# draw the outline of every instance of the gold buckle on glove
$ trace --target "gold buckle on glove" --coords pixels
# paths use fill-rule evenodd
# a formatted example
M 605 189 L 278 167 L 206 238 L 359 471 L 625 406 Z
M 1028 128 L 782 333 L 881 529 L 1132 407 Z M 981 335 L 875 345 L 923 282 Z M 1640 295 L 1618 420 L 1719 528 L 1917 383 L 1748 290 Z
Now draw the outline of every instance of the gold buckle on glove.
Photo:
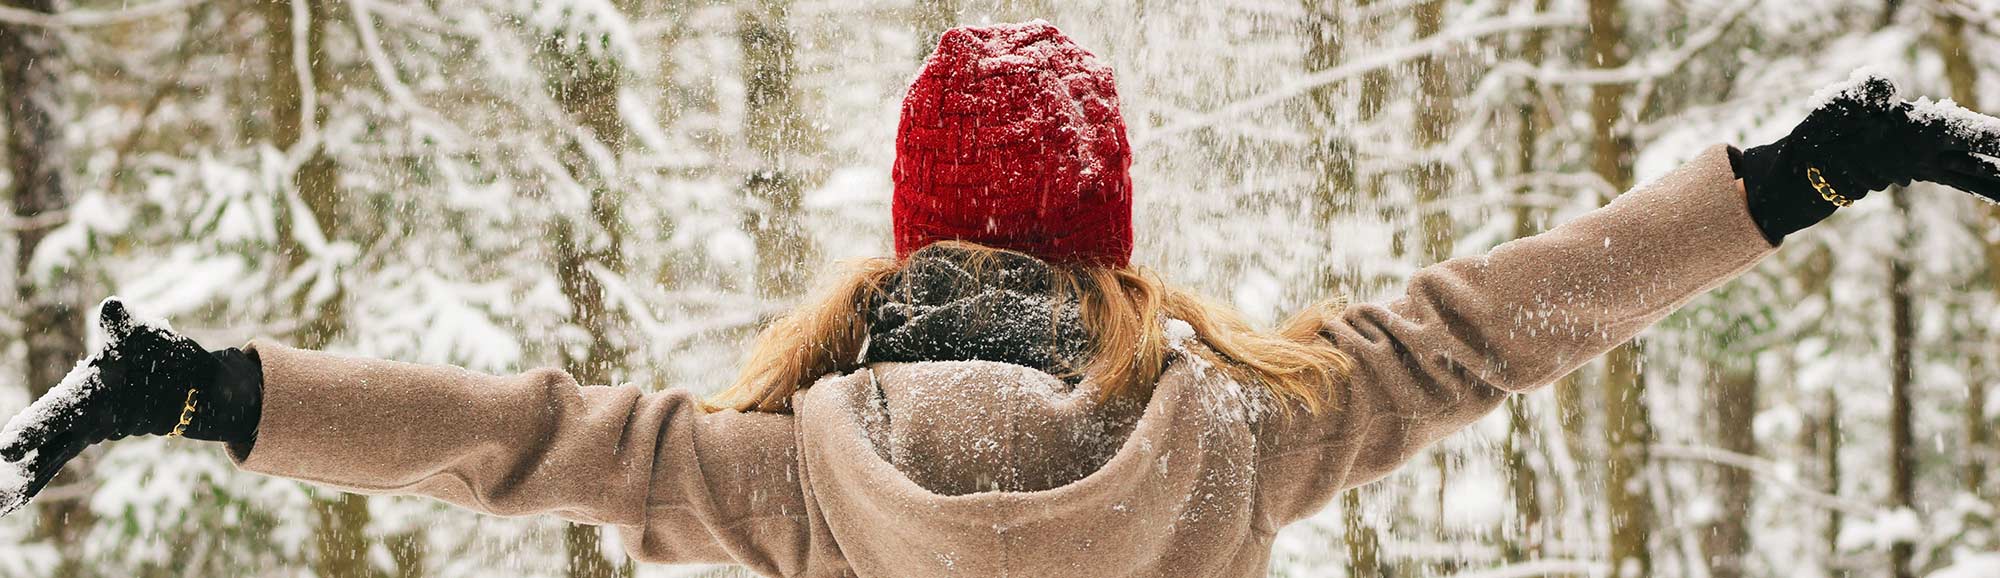
M 167 434 L 167 437 L 182 437 L 187 426 L 190 425 L 196 408 L 194 400 L 196 392 L 195 388 L 190 388 L 184 402 L 184 406 L 179 418 L 177 425 Z
M 1831 184 L 1826 181 L 1818 168 L 1809 166 L 1806 176 L 1809 183 L 1822 198 L 1837 207 L 1846 207 L 1852 204 L 1852 200 L 1838 193 Z

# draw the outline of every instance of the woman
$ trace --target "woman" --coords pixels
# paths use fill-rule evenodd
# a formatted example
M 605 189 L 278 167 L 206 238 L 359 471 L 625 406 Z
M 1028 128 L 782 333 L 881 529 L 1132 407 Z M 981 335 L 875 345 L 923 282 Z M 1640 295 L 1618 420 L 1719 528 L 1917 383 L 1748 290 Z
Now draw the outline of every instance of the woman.
M 1552 231 L 1418 271 L 1404 296 L 1382 305 L 1318 305 L 1273 332 L 1252 331 L 1233 315 L 1132 267 L 1130 156 L 1110 70 L 1046 23 L 956 29 L 945 34 L 904 101 L 894 172 L 895 258 L 864 261 L 826 292 L 765 331 L 737 382 L 706 404 L 686 391 L 582 386 L 554 369 L 500 378 L 452 368 L 343 357 L 261 342 L 211 353 L 169 330 L 133 321 L 115 299 L 100 314 L 112 343 L 0 434 L 0 457 L 22 464 L 28 483 L 7 505 L 17 508 L 87 444 L 130 435 L 176 435 L 222 442 L 241 469 L 365 493 L 424 495 L 498 516 L 549 513 L 584 523 L 618 526 L 634 558 L 660 563 L 729 562 L 775 576 L 1262 576 L 1275 532 L 1323 507 L 1335 493 L 1385 476 L 1425 447 L 1493 410 L 1507 396 L 1552 382 L 1772 253 L 1783 237 L 1886 185 L 1923 179 L 2000 197 L 2000 172 L 1970 152 L 2000 153 L 1980 116 L 1893 101 L 1894 86 L 1870 76 L 1835 94 L 1782 141 L 1744 151 L 1716 145 L 1667 176 Z

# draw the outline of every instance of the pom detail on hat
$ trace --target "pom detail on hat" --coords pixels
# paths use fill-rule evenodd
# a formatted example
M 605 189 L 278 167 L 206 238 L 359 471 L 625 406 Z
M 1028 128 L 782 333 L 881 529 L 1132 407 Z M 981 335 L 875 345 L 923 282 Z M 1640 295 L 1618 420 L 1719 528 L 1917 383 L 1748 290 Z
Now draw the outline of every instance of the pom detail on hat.
M 939 240 L 960 240 L 1027 253 L 1052 262 L 1126 266 L 1132 250 L 1130 152 L 1111 70 L 1048 23 L 1039 20 L 1026 23 L 954 28 L 943 35 L 904 99 L 897 139 L 893 204 L 896 251 L 902 257 Z

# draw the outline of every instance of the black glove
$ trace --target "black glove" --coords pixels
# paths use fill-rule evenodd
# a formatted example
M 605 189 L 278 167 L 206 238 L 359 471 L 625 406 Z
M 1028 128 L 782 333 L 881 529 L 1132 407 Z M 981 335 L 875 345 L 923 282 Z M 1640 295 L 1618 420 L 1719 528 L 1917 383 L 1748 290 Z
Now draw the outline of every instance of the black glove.
M 2000 156 L 2000 120 L 1938 103 L 1897 101 L 1895 85 L 1884 77 L 1868 75 L 1839 90 L 1781 140 L 1731 155 L 1736 174 L 1744 180 L 1749 210 L 1765 237 L 1775 245 L 1787 235 L 1823 220 L 1839 207 L 1893 184 L 1906 185 L 1913 180 L 1936 182 L 2000 202 L 2000 168 L 1973 155 Z
M 190 400 L 195 409 L 180 433 L 188 438 L 251 445 L 261 413 L 262 369 L 254 354 L 232 349 L 209 352 L 188 338 L 161 327 L 133 320 L 122 303 L 113 297 L 101 305 L 100 324 L 109 336 L 105 345 L 71 372 L 63 381 L 0 430 L 0 467 L 12 470 L 0 472 L 0 516 L 17 509 L 48 484 L 63 465 L 93 443 L 139 435 L 165 435 L 175 431 Z

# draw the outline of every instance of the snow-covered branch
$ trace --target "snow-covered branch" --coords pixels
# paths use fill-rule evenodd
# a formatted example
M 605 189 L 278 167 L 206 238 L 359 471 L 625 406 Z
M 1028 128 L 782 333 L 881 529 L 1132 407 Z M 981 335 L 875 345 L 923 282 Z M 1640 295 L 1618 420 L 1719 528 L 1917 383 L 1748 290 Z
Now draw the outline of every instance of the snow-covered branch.
M 1987 34 L 2000 37 L 2000 14 L 1993 14 L 1983 13 L 1973 8 L 1971 2 L 1953 2 L 1947 1 L 1930 4 L 1932 8 L 1948 12 L 1979 28 Z
M 701 336 L 722 332 L 754 329 L 770 318 L 781 313 L 791 305 L 783 302 L 765 302 L 759 305 L 746 307 L 737 303 L 708 312 L 699 319 L 664 322 L 654 315 L 652 304 L 662 301 L 662 296 L 652 292 L 641 294 L 643 286 L 636 286 L 619 273 L 593 261 L 587 265 L 588 272 L 599 282 L 612 309 L 621 312 L 639 328 L 642 335 L 647 337 L 648 346 L 660 352 L 673 352 L 682 348 L 689 342 Z M 740 302 L 742 295 L 728 295 L 729 302 Z
M 1379 19 L 1396 15 L 1407 14 L 1421 4 L 1435 0 L 1391 0 L 1387 1 L 1363 4 L 1353 7 L 1346 16 L 1350 21 L 1362 21 Z
M 40 213 L 32 216 L 21 216 L 10 214 L 0 214 L 0 229 L 12 232 L 53 229 L 68 222 L 70 215 L 69 210 L 58 210 Z
M 1582 189 L 1594 192 L 1600 200 L 1613 198 L 1622 192 L 1602 176 L 1594 172 L 1584 171 L 1580 172 L 1538 172 L 1506 176 L 1493 182 L 1492 187 L 1507 189 L 1515 189 L 1525 187 L 1537 188 Z M 1516 195 L 1522 197 L 1521 202 L 1532 203 L 1536 206 L 1551 207 L 1563 205 L 1574 200 L 1566 197 L 1538 195 Z
M 1650 81 L 1669 75 L 1683 67 L 1696 54 L 1721 38 L 1726 31 L 1756 6 L 1755 2 L 1732 3 L 1727 11 L 1690 36 L 1680 45 L 1668 51 L 1651 53 L 1643 60 L 1612 69 L 1558 69 L 1542 68 L 1516 61 L 1503 62 L 1494 67 L 1494 73 L 1525 77 L 1542 84 L 1559 85 L 1632 84 Z
M 1874 515 L 1879 513 L 1877 508 L 1803 485 L 1796 480 L 1797 476 L 1787 473 L 1780 464 L 1767 459 L 1713 447 L 1672 444 L 1656 444 L 1651 447 L 1652 456 L 1659 459 L 1703 462 L 1741 469 L 1772 482 L 1780 489 L 1812 505 L 1825 509 L 1860 515 Z
M 1376 153 L 1366 147 L 1358 151 L 1365 157 L 1360 164 L 1364 170 L 1375 173 L 1432 163 L 1450 163 L 1464 158 L 1467 149 L 1483 139 L 1487 133 L 1486 128 L 1492 125 L 1489 116 L 1499 99 L 1494 97 L 1508 87 L 1501 77 L 1489 75 L 1481 80 L 1479 85 L 1465 101 L 1474 103 L 1474 109 L 1461 113 L 1458 127 L 1448 131 L 1449 139 L 1438 145 L 1387 155 Z
M 142 5 L 114 10 L 75 10 L 56 13 L 47 13 L 4 5 L 0 5 L 0 24 L 56 28 L 83 28 L 104 26 L 125 23 L 157 17 L 178 12 L 202 3 L 207 0 L 162 0 Z
M 381 43 L 371 11 L 372 3 L 367 0 L 351 0 L 349 3 L 364 53 L 382 88 L 396 105 L 414 118 L 430 121 L 433 128 L 444 131 L 450 142 L 463 142 L 469 139 L 465 132 L 449 120 L 419 102 L 412 90 L 403 82 Z
M 298 83 L 300 100 L 299 137 L 290 150 L 283 151 L 286 162 L 285 174 L 294 174 L 319 146 L 318 90 L 312 71 L 310 27 L 311 14 L 303 2 L 291 2 L 290 7 L 291 15 L 292 67 Z
M 1629 113 L 1636 115 L 1650 106 L 1662 78 L 1669 76 L 1680 70 L 1697 54 L 1718 40 L 1758 3 L 1754 2 L 1738 2 L 1730 4 L 1732 11 L 1716 18 L 1703 28 L 1688 37 L 1680 46 L 1656 59 L 1660 64 L 1656 74 L 1641 79 L 1636 93 L 1639 97 L 1626 104 Z
M 1265 93 L 1232 103 L 1215 110 L 1142 132 L 1133 141 L 1136 148 L 1165 138 L 1207 127 L 1276 105 L 1308 93 L 1317 88 L 1349 79 L 1367 72 L 1388 68 L 1491 36 L 1527 30 L 1581 26 L 1585 21 L 1577 14 L 1538 14 L 1529 16 L 1500 18 L 1452 28 L 1422 40 L 1375 53 L 1295 79 Z
M 1549 576 L 1600 576 L 1606 574 L 1609 566 L 1602 562 L 1587 560 L 1555 559 L 1542 559 L 1509 564 L 1492 568 L 1473 570 L 1452 574 L 1449 578 L 1527 578 Z
M 124 173 L 126 163 L 159 110 L 181 77 L 185 75 L 194 59 L 194 20 L 190 19 L 182 31 L 173 54 L 174 61 L 172 72 L 161 79 L 141 107 L 136 121 L 113 149 L 109 168 L 104 174 L 102 188 L 109 189 L 112 185 L 111 181 Z M 231 12 L 225 19 L 225 26 L 233 24 L 242 12 Z

